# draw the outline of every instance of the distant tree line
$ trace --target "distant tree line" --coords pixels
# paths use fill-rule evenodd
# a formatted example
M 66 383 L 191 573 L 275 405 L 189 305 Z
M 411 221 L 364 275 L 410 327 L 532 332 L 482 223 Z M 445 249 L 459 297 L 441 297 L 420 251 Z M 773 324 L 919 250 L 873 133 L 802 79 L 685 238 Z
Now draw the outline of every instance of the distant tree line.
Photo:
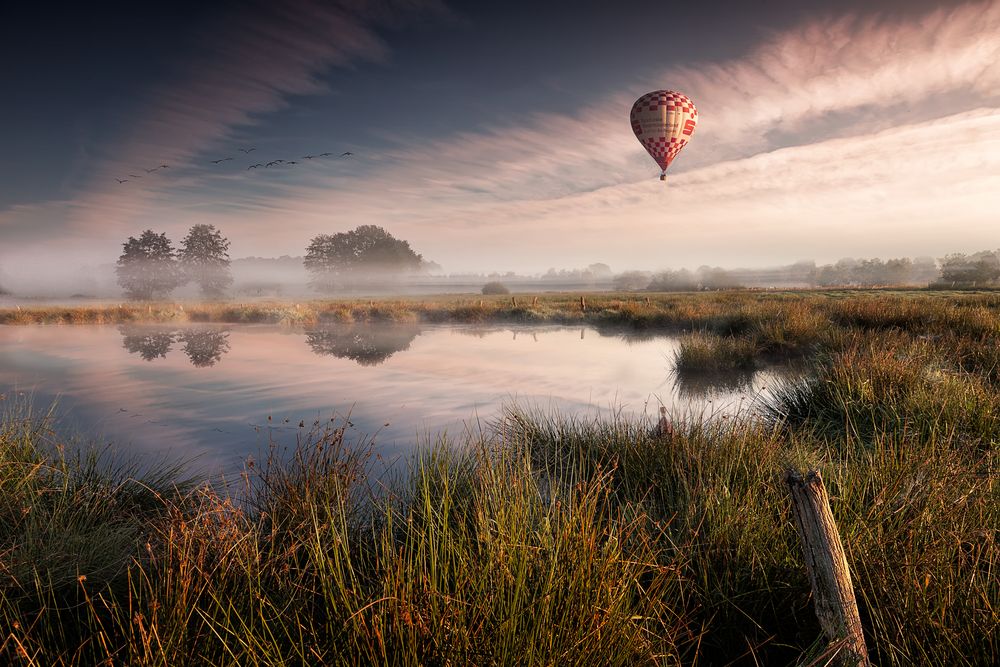
M 845 258 L 831 264 L 817 265 L 812 262 L 802 262 L 786 267 L 767 269 L 728 270 L 716 267 L 702 266 L 693 272 L 686 269 L 666 270 L 658 272 L 628 271 L 614 275 L 612 282 L 614 289 L 624 291 L 685 291 L 731 289 L 757 284 L 799 284 L 817 287 L 868 287 L 923 286 L 958 288 L 997 286 L 1000 281 L 1000 251 L 982 251 L 970 255 L 955 253 L 936 260 L 930 257 L 882 259 L 878 258 L 863 259 Z
M 935 259 L 928 257 L 922 257 L 914 260 L 907 258 L 897 258 L 884 261 L 878 258 L 868 259 L 856 259 L 850 258 L 842 259 L 833 264 L 817 266 L 815 272 L 812 284 L 823 287 L 845 286 L 858 287 L 875 287 L 917 285 L 927 285 L 940 275 Z
M 995 286 L 1000 280 L 1000 251 L 983 251 L 968 255 L 955 252 L 942 258 L 842 259 L 832 264 L 818 265 L 811 261 L 770 269 L 726 269 L 704 265 L 695 270 L 669 269 L 657 272 L 628 271 L 614 275 L 607 263 L 594 263 L 583 269 L 563 270 L 550 269 L 540 277 L 545 282 L 593 286 L 610 284 L 618 291 L 686 291 L 734 289 L 751 285 L 806 285 L 818 287 L 870 287 L 927 285 L 956 288 Z M 233 283 L 228 239 L 212 225 L 201 224 L 193 226 L 176 250 L 166 234 L 146 230 L 138 237 L 128 237 L 116 267 L 117 281 L 130 299 L 163 299 L 179 286 L 193 282 L 207 298 L 222 298 Z M 302 261 L 314 289 L 324 292 L 391 283 L 403 276 L 424 273 L 439 266 L 416 253 L 406 241 L 396 238 L 379 226 L 363 225 L 349 231 L 312 237 Z M 500 286 L 498 279 L 517 279 L 514 273 L 488 275 Z
M 982 251 L 968 256 L 960 253 L 950 254 L 941 259 L 941 272 L 940 279 L 933 285 L 940 287 L 979 287 L 996 285 L 1000 275 L 1000 251 Z
M 659 272 L 629 271 L 614 276 L 612 283 L 614 289 L 624 291 L 685 291 L 735 289 L 743 286 L 738 278 L 733 272 L 717 267 L 712 267 L 705 265 L 692 272 L 686 269 L 664 270 Z

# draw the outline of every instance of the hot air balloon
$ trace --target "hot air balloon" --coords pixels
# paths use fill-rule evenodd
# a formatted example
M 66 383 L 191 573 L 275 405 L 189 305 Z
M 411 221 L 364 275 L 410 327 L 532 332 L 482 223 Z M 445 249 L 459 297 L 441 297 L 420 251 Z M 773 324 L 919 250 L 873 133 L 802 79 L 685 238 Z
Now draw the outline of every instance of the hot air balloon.
M 637 138 L 661 169 L 660 180 L 665 180 L 667 169 L 679 152 L 688 142 L 697 124 L 698 112 L 691 100 L 686 96 L 678 92 L 667 90 L 657 90 L 641 96 L 633 105 L 630 114 L 632 128 Z

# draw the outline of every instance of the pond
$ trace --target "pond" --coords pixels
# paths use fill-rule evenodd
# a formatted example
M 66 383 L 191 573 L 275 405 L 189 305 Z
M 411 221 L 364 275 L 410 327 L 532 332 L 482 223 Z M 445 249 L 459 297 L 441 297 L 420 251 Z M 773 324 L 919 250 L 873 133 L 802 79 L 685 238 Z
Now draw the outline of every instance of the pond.
M 719 376 L 679 375 L 673 365 L 676 337 L 598 330 L 591 327 L 431 325 L 349 325 L 302 330 L 260 325 L 139 326 L 0 326 L 0 393 L 25 394 L 38 411 L 57 401 L 60 431 L 82 433 L 90 439 L 145 457 L 189 461 L 204 475 L 230 474 L 241 469 L 246 456 L 260 454 L 270 441 L 288 444 L 316 422 L 349 415 L 354 439 L 372 435 L 383 459 L 397 460 L 443 433 L 459 438 L 498 416 L 504 404 L 512 403 L 567 415 L 628 414 L 655 417 L 661 404 L 675 410 L 731 411 L 778 379 L 772 370 Z

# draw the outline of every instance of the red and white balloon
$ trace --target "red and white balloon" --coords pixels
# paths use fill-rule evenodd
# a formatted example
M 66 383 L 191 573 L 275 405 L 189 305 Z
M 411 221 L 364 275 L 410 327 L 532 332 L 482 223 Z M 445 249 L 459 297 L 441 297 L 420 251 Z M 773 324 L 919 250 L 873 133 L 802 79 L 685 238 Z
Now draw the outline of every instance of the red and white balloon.
M 660 180 L 665 180 L 667 169 L 680 151 L 686 146 L 697 124 L 698 112 L 690 98 L 678 92 L 667 90 L 659 90 L 642 95 L 633 105 L 630 114 L 632 128 L 637 138 L 661 169 Z

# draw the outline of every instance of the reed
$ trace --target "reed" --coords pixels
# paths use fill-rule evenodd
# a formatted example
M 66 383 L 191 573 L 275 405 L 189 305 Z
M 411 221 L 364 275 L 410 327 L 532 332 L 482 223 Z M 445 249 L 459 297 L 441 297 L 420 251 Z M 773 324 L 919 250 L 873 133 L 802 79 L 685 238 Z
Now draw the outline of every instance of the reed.
M 622 415 L 601 419 L 545 413 L 515 404 L 473 436 L 420 444 L 406 469 L 387 479 L 371 441 L 347 442 L 343 424 L 330 423 L 304 437 L 292 453 L 273 450 L 228 487 L 191 483 L 179 467 L 144 468 L 108 450 L 93 450 L 65 439 L 48 414 L 7 397 L 0 427 L 0 662 L 24 665 L 510 664 L 823 664 L 825 656 L 782 480 L 788 466 L 821 468 L 852 569 L 867 643 L 876 665 L 1000 663 L 1000 482 L 998 476 L 1000 401 L 995 340 L 1000 302 L 990 294 L 739 295 L 663 295 L 638 303 L 623 297 L 588 297 L 585 313 L 570 296 L 506 301 L 319 303 L 299 307 L 305 318 L 523 318 L 686 330 L 677 364 L 689 369 L 734 368 L 791 355 L 803 359 L 802 379 L 721 414 L 669 414 L 669 429 Z

